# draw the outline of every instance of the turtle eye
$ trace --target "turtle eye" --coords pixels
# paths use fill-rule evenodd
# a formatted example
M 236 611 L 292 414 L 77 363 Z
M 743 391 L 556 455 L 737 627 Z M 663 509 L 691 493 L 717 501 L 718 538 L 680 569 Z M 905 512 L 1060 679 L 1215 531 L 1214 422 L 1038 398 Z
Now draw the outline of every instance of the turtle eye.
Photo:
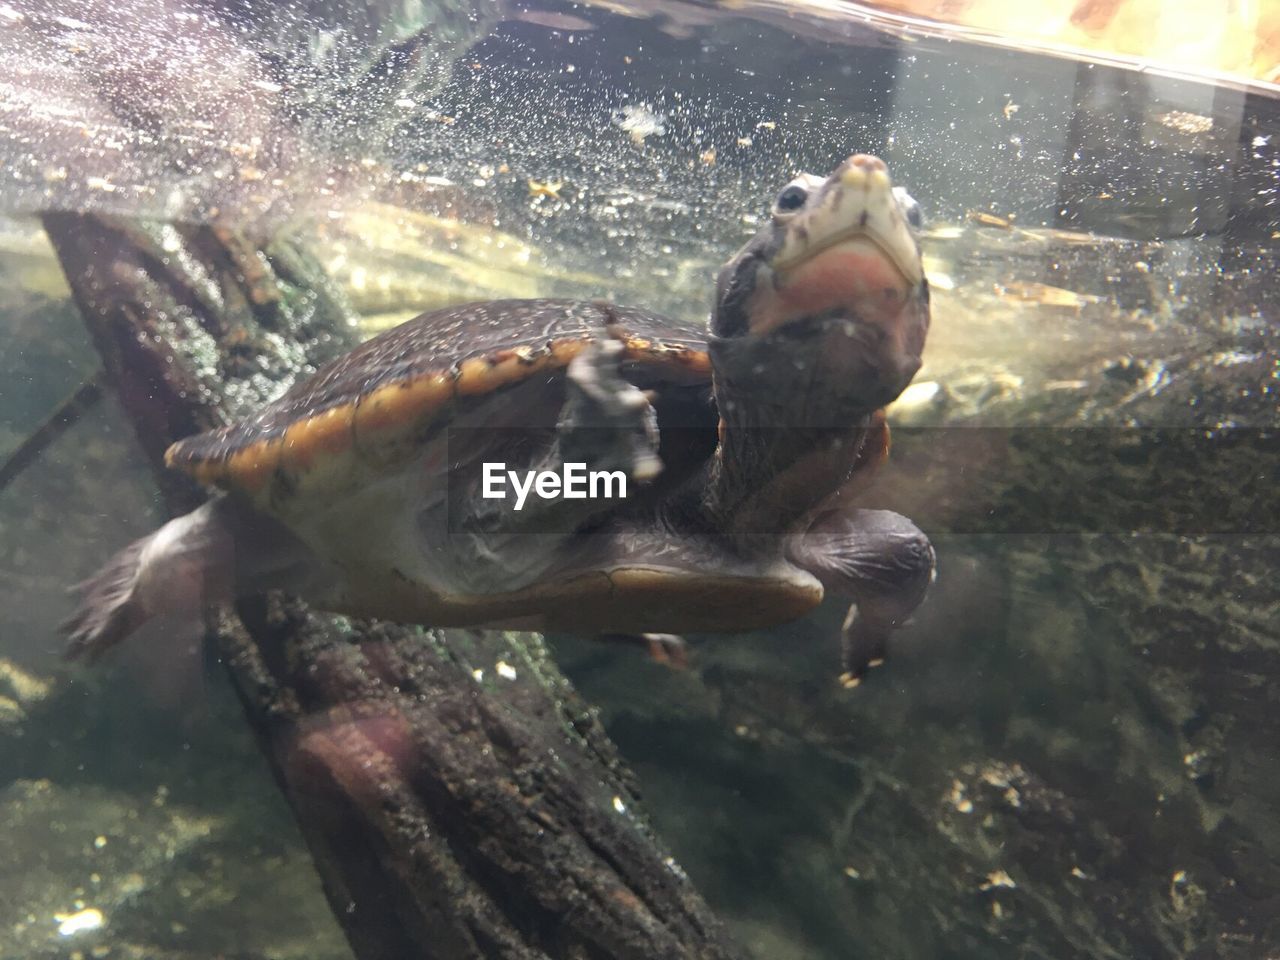
M 894 187 L 893 192 L 906 220 L 913 228 L 920 229 L 923 224 L 923 217 L 920 205 L 903 187 Z
M 782 213 L 790 213 L 802 207 L 807 200 L 808 192 L 803 186 L 792 184 L 782 190 L 775 201 L 775 212 Z

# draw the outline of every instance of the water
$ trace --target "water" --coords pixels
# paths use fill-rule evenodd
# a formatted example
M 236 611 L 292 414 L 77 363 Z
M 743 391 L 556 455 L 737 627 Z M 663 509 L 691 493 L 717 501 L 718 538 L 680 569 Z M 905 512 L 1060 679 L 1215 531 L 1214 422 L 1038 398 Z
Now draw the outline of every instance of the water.
M 336 280 L 364 335 L 444 303 L 504 296 L 603 296 L 695 321 L 707 316 L 713 271 L 763 222 L 775 191 L 799 170 L 825 172 L 854 149 L 879 154 L 923 206 L 934 324 L 917 383 L 891 411 L 897 446 L 867 503 L 902 510 L 935 540 L 940 579 L 884 666 L 854 692 L 834 685 L 839 609 L 746 637 L 692 637 L 692 667 L 675 673 L 627 651 L 556 636 L 555 654 L 635 771 L 645 812 L 683 870 L 750 957 L 1265 957 L 1280 949 L 1276 678 L 1280 676 L 1275 474 L 1279 110 L 1272 90 L 875 30 L 860 16 L 787 15 L 767 4 L 727 13 L 694 5 L 403 7 L 247 3 L 187 6 L 14 4 L 0 9 L 0 147 L 6 178 L 0 236 L 0 451 L 12 451 L 101 366 L 37 215 L 91 211 L 154 222 L 231 224 L 256 243 L 288 236 Z M 0 492 L 0 825 L 0 956 L 352 956 L 222 669 L 194 632 L 131 645 L 93 669 L 63 667 L 55 625 L 70 611 L 64 589 L 160 520 L 165 509 L 120 406 L 99 401 Z M 266 364 L 239 403 L 282 391 L 323 342 Z M 203 374 L 229 375 L 216 355 Z

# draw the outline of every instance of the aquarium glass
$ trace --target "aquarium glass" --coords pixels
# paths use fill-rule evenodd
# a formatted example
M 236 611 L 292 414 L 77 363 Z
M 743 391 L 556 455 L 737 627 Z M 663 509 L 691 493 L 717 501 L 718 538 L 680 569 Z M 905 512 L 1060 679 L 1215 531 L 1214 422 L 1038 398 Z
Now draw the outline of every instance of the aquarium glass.
M 8 0 L 0 3 L 0 958 L 640 958 L 627 921 L 676 958 L 1240 958 L 1280 954 L 1280 511 L 1276 493 L 1280 415 L 1280 92 L 1269 48 L 1276 4 L 1206 5 L 1201 31 L 1231 57 L 1178 56 L 1188 32 L 1165 23 L 1152 51 L 1106 46 L 1161 4 L 1021 4 L 1016 31 L 843 2 L 640 0 Z M 314 613 L 315 641 L 297 641 L 303 608 L 254 596 L 274 519 L 238 539 L 240 605 L 164 616 L 88 662 L 64 658 L 72 586 L 209 490 L 161 465 L 168 441 L 253 414 L 336 356 L 425 312 L 477 301 L 556 297 L 615 304 L 706 332 L 719 268 L 770 222 L 780 191 L 802 173 L 825 177 L 856 153 L 877 156 L 914 202 L 932 320 L 920 370 L 886 410 L 892 452 L 856 489 L 856 505 L 908 516 L 936 550 L 936 581 L 863 676 L 842 678 L 840 639 L 851 596 L 787 617 L 760 591 L 731 595 L 722 575 L 746 547 L 715 547 L 690 595 L 734 632 L 691 631 L 675 642 L 603 643 L 572 626 L 591 601 L 550 593 L 545 641 L 511 616 L 400 627 Z M 549 372 L 513 400 L 460 420 L 454 447 L 523 423 L 562 382 Z M 280 449 L 326 469 L 355 454 L 318 422 Z M 698 457 L 718 442 L 705 357 L 686 429 Z M 355 541 L 377 525 L 380 492 L 333 512 Z M 313 518 L 336 493 L 272 492 L 289 516 Z M 381 457 L 422 441 L 413 424 L 389 412 Z M 657 395 L 647 343 L 627 375 Z M 572 897 L 545 877 L 589 863 Z M 1050 16 L 1075 18 L 1060 44 L 1036 34 Z M 443 378 L 470 376 L 461 352 L 435 364 Z M 391 678 L 412 642 L 428 664 Z M 345 651 L 367 658 L 356 690 Z M 793 483 L 770 511 L 808 495 Z M 576 743 L 575 760 L 539 738 Z M 452 344 L 491 333 L 474 322 Z

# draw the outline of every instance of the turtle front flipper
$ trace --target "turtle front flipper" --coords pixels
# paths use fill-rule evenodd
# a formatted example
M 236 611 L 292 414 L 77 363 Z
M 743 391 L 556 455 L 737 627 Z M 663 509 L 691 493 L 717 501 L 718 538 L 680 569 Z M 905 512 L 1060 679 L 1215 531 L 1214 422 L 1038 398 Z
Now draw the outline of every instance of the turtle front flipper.
M 620 369 L 626 345 L 612 338 L 590 341 L 568 366 L 565 377 L 565 398 L 551 443 L 525 464 L 522 487 L 514 476 L 503 488 L 506 495 L 473 497 L 461 529 L 485 542 L 476 544 L 476 554 L 495 557 L 509 552 L 511 537 L 532 533 L 568 536 L 596 517 L 618 510 L 618 500 L 628 500 L 662 471 L 656 413 L 647 395 L 624 378 Z M 541 477 L 548 475 L 558 478 L 550 494 L 544 493 Z M 571 480 L 579 485 L 570 490 Z
M 656 477 L 663 467 L 658 455 L 658 430 L 655 410 L 644 393 L 622 377 L 618 367 L 625 351 L 624 342 L 614 339 L 593 342 L 572 361 L 567 371 L 569 395 L 559 420 L 556 457 L 565 462 L 583 462 L 593 470 L 621 471 L 634 481 L 645 482 Z
M 868 670 L 884 661 L 890 636 L 920 605 L 935 574 L 935 553 L 927 537 L 911 521 L 889 510 L 856 510 L 824 512 L 805 533 L 796 537 L 790 551 L 795 562 L 817 576 L 828 592 L 855 601 L 842 627 L 842 670 L 839 681 L 846 687 L 856 686 Z

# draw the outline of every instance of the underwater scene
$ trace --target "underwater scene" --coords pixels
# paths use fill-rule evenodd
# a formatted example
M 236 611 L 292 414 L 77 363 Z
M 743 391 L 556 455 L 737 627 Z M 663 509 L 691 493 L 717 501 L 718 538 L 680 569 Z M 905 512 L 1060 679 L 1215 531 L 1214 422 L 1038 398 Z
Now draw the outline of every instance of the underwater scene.
M 969 960 L 1264 960 L 1280 956 L 1280 282 L 1280 9 L 1273 3 L 752 0 L 0 0 L 0 960 L 641 960 Z

